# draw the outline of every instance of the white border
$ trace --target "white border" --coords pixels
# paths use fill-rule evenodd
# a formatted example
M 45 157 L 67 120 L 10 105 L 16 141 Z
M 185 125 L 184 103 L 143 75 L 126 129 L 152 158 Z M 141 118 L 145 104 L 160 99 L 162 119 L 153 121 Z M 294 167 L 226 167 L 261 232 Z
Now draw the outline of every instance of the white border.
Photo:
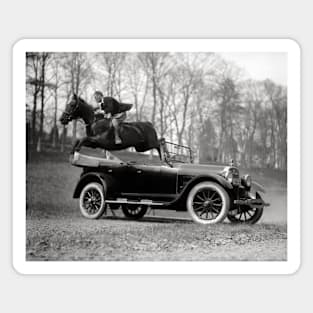
M 13 265 L 16 271 L 22 274 L 293 274 L 300 268 L 300 47 L 296 42 L 290 39 L 22 39 L 15 44 L 13 48 L 13 187 Z M 287 220 L 288 243 L 287 262 L 197 262 L 196 267 L 194 262 L 102 262 L 98 261 L 78 262 L 50 262 L 26 261 L 26 225 L 25 208 L 26 190 L 25 186 L 26 176 L 25 141 L 20 139 L 25 139 L 25 111 L 24 106 L 26 93 L 25 82 L 25 55 L 26 51 L 49 51 L 53 52 L 82 51 L 86 52 L 105 51 L 137 52 L 152 51 L 171 51 L 200 52 L 208 51 L 217 52 L 288 52 L 288 177 L 287 181 L 288 189 L 288 207 Z

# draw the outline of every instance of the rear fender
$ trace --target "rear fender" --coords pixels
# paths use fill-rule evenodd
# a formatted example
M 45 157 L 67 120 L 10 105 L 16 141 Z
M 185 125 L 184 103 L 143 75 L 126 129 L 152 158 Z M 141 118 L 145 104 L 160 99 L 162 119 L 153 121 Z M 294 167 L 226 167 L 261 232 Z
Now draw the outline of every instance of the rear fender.
M 73 198 L 79 198 L 80 194 L 82 190 L 88 183 L 95 182 L 100 183 L 104 189 L 104 190 L 108 190 L 108 188 L 112 187 L 112 183 L 109 177 L 100 173 L 92 172 L 90 172 L 86 174 L 82 175 L 76 186 L 73 194 Z

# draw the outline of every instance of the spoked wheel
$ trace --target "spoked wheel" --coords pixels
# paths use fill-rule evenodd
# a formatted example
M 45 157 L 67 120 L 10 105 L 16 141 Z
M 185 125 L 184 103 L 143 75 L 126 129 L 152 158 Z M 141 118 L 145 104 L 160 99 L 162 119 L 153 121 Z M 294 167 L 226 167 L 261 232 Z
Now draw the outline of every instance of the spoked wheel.
M 203 182 L 194 186 L 189 193 L 187 200 L 187 208 L 193 220 L 198 223 L 203 224 L 213 224 L 218 223 L 223 221 L 227 215 L 229 209 L 230 203 L 229 195 L 227 193 L 219 184 L 212 182 Z
M 134 219 L 139 219 L 143 217 L 146 213 L 148 208 L 149 207 L 145 205 L 127 204 L 123 204 L 122 206 L 122 210 L 124 214 L 127 218 Z
M 239 224 L 254 224 L 258 222 L 262 216 L 263 212 L 263 208 L 252 208 L 248 206 L 237 206 L 239 207 L 235 209 L 230 211 L 227 216 L 228 220 L 232 223 Z
M 91 219 L 97 219 L 101 217 L 101 216 L 104 212 L 106 207 L 105 202 L 105 197 L 103 187 L 98 183 L 93 182 L 86 185 L 83 189 L 80 195 L 80 199 L 79 203 L 81 212 L 84 217 Z

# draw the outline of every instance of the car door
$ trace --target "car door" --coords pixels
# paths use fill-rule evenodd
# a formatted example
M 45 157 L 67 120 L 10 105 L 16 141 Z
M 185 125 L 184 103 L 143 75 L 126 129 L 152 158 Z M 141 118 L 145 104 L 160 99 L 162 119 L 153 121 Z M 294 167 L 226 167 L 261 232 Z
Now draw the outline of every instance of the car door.
M 121 195 L 125 196 L 137 194 L 144 194 L 152 192 L 157 188 L 156 184 L 156 180 L 152 179 L 159 176 L 160 169 L 157 167 L 149 168 L 143 165 L 137 165 L 136 163 L 128 162 L 122 162 L 119 167 L 109 170 L 110 173 L 115 179 L 118 184 L 118 191 Z
M 137 165 L 136 168 L 136 183 L 135 183 L 137 190 L 144 194 L 154 194 L 152 195 L 159 194 L 175 194 L 176 186 L 176 176 L 177 170 L 167 167 L 163 166 L 141 165 Z

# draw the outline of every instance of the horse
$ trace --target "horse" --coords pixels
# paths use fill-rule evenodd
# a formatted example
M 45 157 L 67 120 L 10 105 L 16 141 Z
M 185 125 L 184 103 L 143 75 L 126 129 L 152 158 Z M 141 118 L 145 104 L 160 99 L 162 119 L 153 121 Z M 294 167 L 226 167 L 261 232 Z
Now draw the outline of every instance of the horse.
M 60 117 L 60 121 L 63 125 L 67 125 L 70 121 L 81 118 L 85 124 L 87 136 L 77 140 L 73 147 L 72 153 L 80 150 L 82 146 L 94 148 L 101 148 L 112 151 L 125 149 L 133 146 L 137 152 L 144 152 L 155 148 L 162 160 L 161 147 L 161 143 L 162 139 L 158 139 L 156 131 L 151 122 L 125 122 L 120 125 L 120 135 L 122 142 L 121 144 L 115 144 L 114 129 L 112 125 L 111 119 L 105 118 L 97 120 L 93 107 L 80 97 L 75 94 L 74 93 L 70 101 L 66 106 L 65 110 Z

